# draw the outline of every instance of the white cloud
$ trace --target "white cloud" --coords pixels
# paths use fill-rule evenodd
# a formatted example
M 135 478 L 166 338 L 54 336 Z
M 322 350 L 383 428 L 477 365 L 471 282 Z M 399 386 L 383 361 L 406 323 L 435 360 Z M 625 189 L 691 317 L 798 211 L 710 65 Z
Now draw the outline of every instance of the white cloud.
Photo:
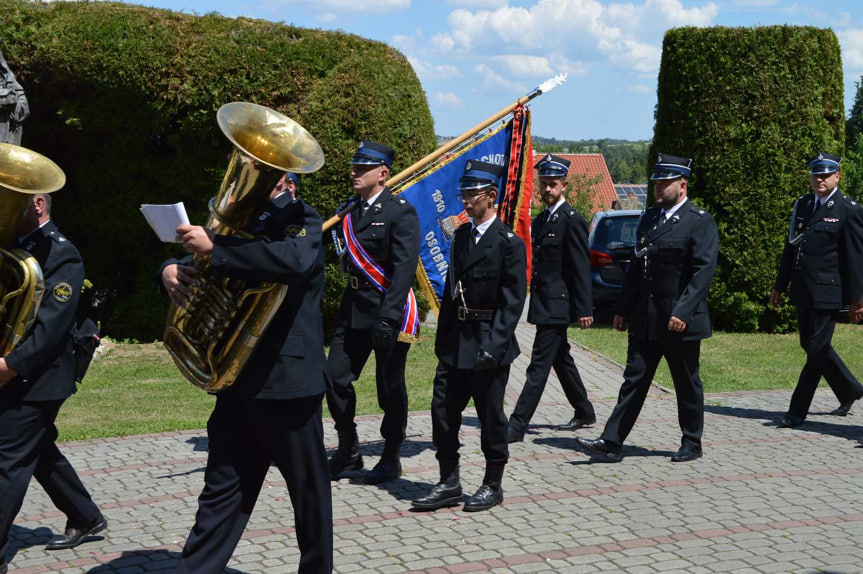
M 336 14 L 330 12 L 326 12 L 328 13 L 321 14 L 317 19 L 322 22 L 331 22 L 336 20 L 337 18 Z
M 456 6 L 467 9 L 495 9 L 504 6 L 508 4 L 508 0 L 447 0 L 447 4 Z
M 483 77 L 483 88 L 487 91 L 501 91 L 509 93 L 516 92 L 520 93 L 528 91 L 525 85 L 517 81 L 508 80 L 493 70 L 485 64 L 479 64 L 473 69 Z
M 711 2 L 701 7 L 695 7 L 688 9 L 683 7 L 681 0 L 646 0 L 644 7 L 645 10 L 650 11 L 658 10 L 664 17 L 668 25 L 672 27 L 681 26 L 707 26 L 718 14 L 719 8 L 715 3 Z
M 458 107 L 462 105 L 462 100 L 455 94 L 451 92 L 435 92 L 432 96 L 435 103 L 441 106 L 448 107 Z
M 463 74 L 455 66 L 448 64 L 433 64 L 427 61 L 424 61 L 408 55 L 408 59 L 417 75 L 422 81 L 439 80 L 446 80 L 462 78 Z
M 588 75 L 588 69 L 586 63 L 579 61 L 570 61 L 564 54 L 556 52 L 549 55 L 549 62 L 554 70 L 557 72 L 564 72 L 573 77 L 582 77 Z
M 494 57 L 494 61 L 502 65 L 511 76 L 529 78 L 548 77 L 554 75 L 554 71 L 550 65 L 548 59 L 543 57 L 524 55 L 505 55 Z
M 847 70 L 854 72 L 858 72 L 863 70 L 863 29 L 849 29 L 837 32 L 840 42 L 842 54 L 843 67 Z

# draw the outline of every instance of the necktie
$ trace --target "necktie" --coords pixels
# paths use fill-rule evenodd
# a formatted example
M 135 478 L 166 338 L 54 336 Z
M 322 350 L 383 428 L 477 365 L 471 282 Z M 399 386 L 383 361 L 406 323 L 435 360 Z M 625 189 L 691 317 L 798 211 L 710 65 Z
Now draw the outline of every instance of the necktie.
M 654 230 L 656 229 L 665 223 L 666 219 L 666 211 L 663 209 L 661 212 L 659 217 L 656 223 L 653 228 Z
M 821 199 L 819 198 L 817 198 L 815 204 L 815 211 L 817 211 L 821 206 Z
M 368 202 L 364 201 L 363 201 L 360 206 L 360 217 L 357 219 L 361 220 L 364 217 L 368 210 L 369 206 Z
M 552 211 L 548 209 L 547 214 L 546 222 L 550 222 L 552 218 Z
M 473 226 L 468 243 L 468 252 L 471 252 L 475 246 L 477 242 L 479 237 L 479 233 L 478 228 L 474 227 Z

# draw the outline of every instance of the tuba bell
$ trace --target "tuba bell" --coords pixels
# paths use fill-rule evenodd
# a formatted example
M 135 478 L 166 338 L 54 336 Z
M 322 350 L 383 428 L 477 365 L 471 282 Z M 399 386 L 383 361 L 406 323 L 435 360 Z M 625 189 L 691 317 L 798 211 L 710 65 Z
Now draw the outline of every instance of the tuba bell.
M 211 393 L 216 393 L 233 384 L 285 297 L 288 287 L 282 284 L 213 277 L 209 274 L 210 256 L 192 256 L 192 263 L 200 272 L 191 287 L 192 295 L 183 307 L 171 302 L 163 342 L 178 368 L 191 383 Z M 219 127 L 234 147 L 223 181 L 216 195 L 209 202 L 210 213 L 206 226 L 219 235 L 235 235 L 247 238 L 253 237 L 244 230 L 252 218 L 258 215 L 269 200 L 269 195 L 285 172 L 310 173 L 320 169 L 325 160 L 319 143 L 300 125 L 286 116 L 266 107 L 250 103 L 234 102 L 220 107 L 217 116 Z
M 63 187 L 66 181 L 65 174 L 53 161 L 29 149 L 12 144 L 0 143 L 0 246 L 8 246 L 15 237 L 19 223 L 33 195 L 53 193 Z M 41 268 L 36 258 L 24 249 L 14 248 L 9 250 L 0 249 L 0 356 L 5 356 L 18 345 L 34 321 L 44 292 L 44 280 Z

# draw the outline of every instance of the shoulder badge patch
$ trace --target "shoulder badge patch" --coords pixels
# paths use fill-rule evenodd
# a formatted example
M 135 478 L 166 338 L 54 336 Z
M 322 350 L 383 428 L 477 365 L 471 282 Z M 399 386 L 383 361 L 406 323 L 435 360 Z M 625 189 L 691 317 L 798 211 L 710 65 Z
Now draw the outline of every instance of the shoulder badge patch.
M 72 298 L 73 290 L 70 284 L 66 282 L 62 282 L 54 286 L 52 293 L 53 297 L 60 303 L 64 303 L 68 302 Z
M 306 228 L 298 225 L 289 225 L 285 231 L 285 235 L 292 238 L 301 237 L 305 237 L 307 234 Z

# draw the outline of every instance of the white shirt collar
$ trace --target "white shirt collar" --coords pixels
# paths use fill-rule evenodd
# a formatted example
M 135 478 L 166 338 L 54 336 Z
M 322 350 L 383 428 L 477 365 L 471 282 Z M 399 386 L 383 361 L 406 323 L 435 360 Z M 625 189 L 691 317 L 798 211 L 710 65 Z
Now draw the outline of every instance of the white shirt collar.
M 377 199 L 383 192 L 383 188 L 377 193 L 375 194 L 365 201 L 369 207 L 371 207 Z
M 493 217 L 482 223 L 478 225 L 472 222 L 473 226 L 477 231 L 480 238 L 491 225 L 495 220 L 497 218 L 496 213 Z
M 818 198 L 816 194 L 816 201 L 820 200 L 820 204 L 823 205 L 827 203 L 830 199 L 836 192 L 838 189 L 838 185 L 832 192 L 825 197 L 823 198 Z
M 565 197 L 561 196 L 560 200 L 554 205 L 547 209 L 550 217 L 561 205 L 565 203 Z
M 670 208 L 664 211 L 665 218 L 666 220 L 672 216 L 677 211 L 689 200 L 687 198 Z

